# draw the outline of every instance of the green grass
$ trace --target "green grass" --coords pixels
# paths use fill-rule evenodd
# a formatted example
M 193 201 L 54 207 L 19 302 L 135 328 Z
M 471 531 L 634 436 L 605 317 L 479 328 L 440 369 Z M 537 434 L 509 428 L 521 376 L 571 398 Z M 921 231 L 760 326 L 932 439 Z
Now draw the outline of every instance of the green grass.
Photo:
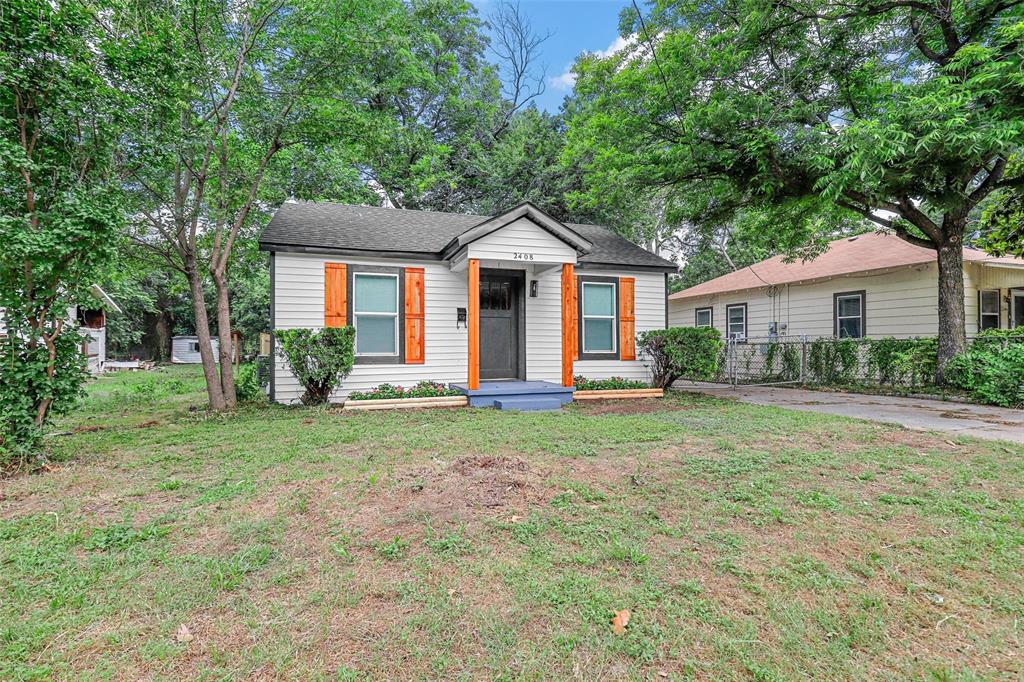
M 1019 679 L 1024 596 L 1024 449 L 1014 445 L 923 434 L 830 416 L 678 395 L 642 406 L 576 405 L 556 414 L 450 410 L 355 413 L 250 405 L 229 416 L 203 410 L 203 383 L 195 367 L 108 376 L 90 384 L 88 401 L 47 441 L 56 471 L 0 481 L 0 679 L 532 679 Z M 625 635 L 613 635 L 608 619 L 623 607 L 633 614 Z M 184 623 L 193 639 L 175 636 Z

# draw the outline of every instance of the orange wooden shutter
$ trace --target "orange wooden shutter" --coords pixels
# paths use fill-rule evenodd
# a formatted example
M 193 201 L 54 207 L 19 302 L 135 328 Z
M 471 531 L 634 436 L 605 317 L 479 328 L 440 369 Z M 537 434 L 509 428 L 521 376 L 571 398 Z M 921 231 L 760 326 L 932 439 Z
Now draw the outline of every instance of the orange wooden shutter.
M 635 337 L 635 316 L 634 309 L 635 287 L 635 277 L 621 277 L 620 282 L 620 360 L 636 360 Z
M 404 305 L 405 321 L 405 364 L 423 364 L 425 360 L 424 325 L 424 307 L 425 303 L 424 268 L 405 268 L 405 301 Z
M 325 283 L 324 327 L 342 327 L 346 325 L 347 317 L 347 265 L 338 263 L 325 263 L 324 269 Z

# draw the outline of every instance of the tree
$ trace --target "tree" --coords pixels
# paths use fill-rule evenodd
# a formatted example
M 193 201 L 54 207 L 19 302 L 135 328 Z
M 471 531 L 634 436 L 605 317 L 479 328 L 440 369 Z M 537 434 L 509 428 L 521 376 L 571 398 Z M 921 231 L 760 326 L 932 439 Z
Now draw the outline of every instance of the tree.
M 752 209 L 784 213 L 786 220 L 773 225 L 775 231 L 821 239 L 855 216 L 895 233 L 907 241 L 936 251 L 938 264 L 939 370 L 965 346 L 962 248 L 970 215 L 992 191 L 1020 187 L 1022 179 L 1006 175 L 1007 163 L 1024 136 L 1024 78 L 1021 66 L 1022 6 L 1018 0 L 983 0 L 965 5 L 944 0 L 854 0 L 718 0 L 712 3 L 674 2 L 657 2 L 648 18 L 635 11 L 624 18 L 623 32 L 637 36 L 629 48 L 604 60 L 590 55 L 577 62 L 577 91 L 583 110 L 569 132 L 574 153 L 589 155 L 588 193 L 608 201 L 637 187 L 668 188 L 698 213 L 701 206 L 720 215 Z
M 405 10 L 393 0 L 311 0 L 286 3 L 282 0 L 258 0 L 251 2 L 184 0 L 176 3 L 147 6 L 149 19 L 165 37 L 165 46 L 178 64 L 177 79 L 167 90 L 165 115 L 152 119 L 143 144 L 144 157 L 130 178 L 139 204 L 137 242 L 159 254 L 169 266 L 184 274 L 189 286 L 210 407 L 216 410 L 233 409 L 236 401 L 232 368 L 230 269 L 236 243 L 253 229 L 252 213 L 258 210 L 265 179 L 281 151 L 301 144 L 315 146 L 323 141 L 358 140 L 369 136 L 366 100 L 403 82 L 375 83 L 363 77 L 363 65 L 387 42 L 405 43 L 409 35 L 392 30 L 394 21 Z M 211 323 L 204 297 L 204 283 L 208 278 L 216 292 L 215 319 L 220 351 L 215 359 L 211 342 Z
M 118 188 L 119 146 L 145 101 L 153 94 L 165 65 L 152 40 L 124 22 L 110 21 L 108 7 L 102 4 L 14 0 L 0 9 L 0 242 L 0 306 L 6 335 L 0 377 L 0 450 L 31 450 L 50 418 L 72 407 L 85 379 L 80 337 L 68 317 L 69 305 L 90 301 L 89 286 L 104 277 L 124 215 Z

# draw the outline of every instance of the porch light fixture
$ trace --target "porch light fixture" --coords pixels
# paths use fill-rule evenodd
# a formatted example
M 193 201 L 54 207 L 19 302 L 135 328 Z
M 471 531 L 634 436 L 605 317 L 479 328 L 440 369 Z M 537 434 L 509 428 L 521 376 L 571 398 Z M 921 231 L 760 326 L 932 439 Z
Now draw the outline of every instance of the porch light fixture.
M 457 323 L 456 328 L 468 328 L 467 315 L 467 308 L 458 307 L 457 310 Z
M 529 287 L 529 297 L 534 298 L 538 297 L 538 280 L 531 280 Z

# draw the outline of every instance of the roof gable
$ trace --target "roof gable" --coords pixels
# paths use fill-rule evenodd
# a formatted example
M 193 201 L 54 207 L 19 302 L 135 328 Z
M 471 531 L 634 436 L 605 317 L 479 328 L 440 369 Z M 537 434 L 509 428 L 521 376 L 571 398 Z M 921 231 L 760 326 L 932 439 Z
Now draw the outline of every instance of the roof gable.
M 523 218 L 527 218 L 535 225 L 576 250 L 581 255 L 589 253 L 593 246 L 591 242 L 538 208 L 528 201 L 523 203 L 504 213 L 488 219 L 458 235 L 442 250 L 442 257 L 448 257 L 469 244 L 494 233 Z

